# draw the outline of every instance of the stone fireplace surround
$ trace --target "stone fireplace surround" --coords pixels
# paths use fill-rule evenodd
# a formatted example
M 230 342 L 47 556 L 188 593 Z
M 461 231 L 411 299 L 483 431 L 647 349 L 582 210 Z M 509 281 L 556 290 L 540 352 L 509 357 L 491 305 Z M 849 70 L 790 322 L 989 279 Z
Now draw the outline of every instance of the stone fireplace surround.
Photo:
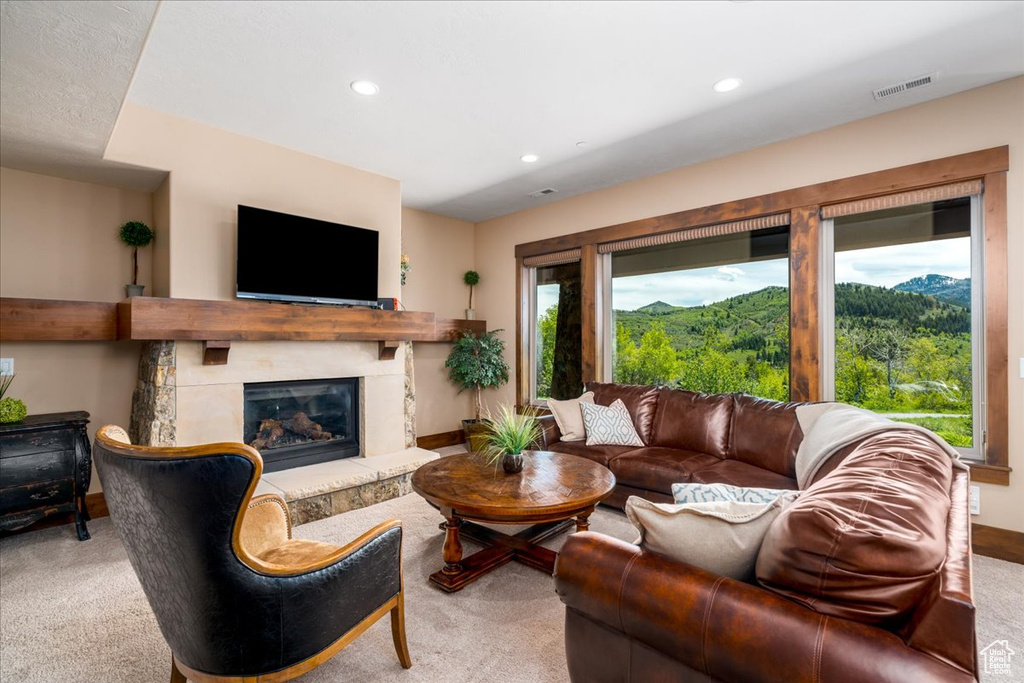
M 376 342 L 339 341 L 331 342 L 235 342 L 226 365 L 202 365 L 202 342 L 180 341 L 145 341 L 140 356 L 138 383 L 132 397 L 131 436 L 134 443 L 155 446 L 186 445 L 243 440 L 243 387 L 245 383 L 345 377 L 360 377 L 360 407 L 361 455 L 357 457 L 264 474 L 256 493 L 278 493 L 288 501 L 294 525 L 304 523 L 408 493 L 412 472 L 423 463 L 438 457 L 436 453 L 414 447 L 415 401 L 411 343 L 403 343 L 394 360 L 379 360 Z

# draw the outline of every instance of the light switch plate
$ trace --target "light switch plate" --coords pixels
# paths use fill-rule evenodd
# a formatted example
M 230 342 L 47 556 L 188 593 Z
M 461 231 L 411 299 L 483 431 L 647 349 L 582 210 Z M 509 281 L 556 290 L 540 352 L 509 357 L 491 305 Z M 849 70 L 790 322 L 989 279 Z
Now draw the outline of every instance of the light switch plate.
M 0 358 L 0 375 L 14 375 L 14 358 Z
M 970 515 L 980 515 L 980 487 L 976 485 L 972 485 L 970 488 Z

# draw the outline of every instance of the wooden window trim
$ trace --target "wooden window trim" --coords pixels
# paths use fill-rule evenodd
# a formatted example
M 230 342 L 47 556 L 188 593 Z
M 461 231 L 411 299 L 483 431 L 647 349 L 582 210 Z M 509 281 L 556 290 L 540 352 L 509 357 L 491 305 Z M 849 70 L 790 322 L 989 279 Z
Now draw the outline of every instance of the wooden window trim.
M 790 294 L 791 298 L 791 397 L 795 400 L 818 400 L 821 395 L 819 370 L 820 336 L 817 295 L 819 260 L 819 206 L 976 179 L 984 180 L 985 252 L 985 312 L 987 440 L 984 463 L 971 464 L 973 481 L 1009 485 L 1008 442 L 1007 232 L 1006 173 L 1009 168 L 1009 146 L 1001 146 L 773 193 L 520 244 L 515 247 L 518 299 L 516 326 L 517 403 L 529 404 L 529 359 L 524 355 L 525 330 L 525 258 L 581 248 L 581 271 L 587 273 L 585 297 L 596 306 L 600 301 L 599 278 L 600 270 L 598 244 L 757 217 L 787 211 L 791 212 Z M 599 380 L 602 367 L 599 310 L 589 312 L 589 324 L 584 327 L 584 382 Z
M 800 207 L 835 203 L 984 177 L 988 174 L 1009 170 L 1009 147 L 1003 146 L 815 184 L 793 189 L 629 222 L 520 244 L 515 247 L 515 257 L 520 258 L 579 248 L 586 244 L 597 244 L 757 217 L 791 210 Z

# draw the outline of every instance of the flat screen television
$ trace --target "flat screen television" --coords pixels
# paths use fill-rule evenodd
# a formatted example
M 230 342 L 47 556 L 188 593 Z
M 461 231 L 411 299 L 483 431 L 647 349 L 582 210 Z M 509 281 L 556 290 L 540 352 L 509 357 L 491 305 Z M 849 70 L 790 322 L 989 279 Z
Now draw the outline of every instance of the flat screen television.
M 328 304 L 377 306 L 379 232 L 372 230 L 239 205 L 237 225 L 237 259 L 236 296 L 242 298 Z

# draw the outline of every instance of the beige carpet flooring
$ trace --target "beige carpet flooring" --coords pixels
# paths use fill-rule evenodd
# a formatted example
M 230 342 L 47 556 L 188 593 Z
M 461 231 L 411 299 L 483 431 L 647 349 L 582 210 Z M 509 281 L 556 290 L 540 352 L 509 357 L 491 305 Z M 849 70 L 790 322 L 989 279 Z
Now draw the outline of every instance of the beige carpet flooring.
M 402 670 L 393 649 L 388 618 L 380 621 L 328 663 L 300 680 L 307 683 L 335 681 L 384 682 L 442 681 L 543 683 L 567 680 L 563 642 L 563 607 L 554 592 L 551 578 L 517 563 L 504 566 L 456 594 L 445 594 L 429 585 L 426 577 L 440 567 L 443 537 L 437 526 L 441 516 L 415 494 L 296 528 L 296 536 L 345 544 L 381 520 L 400 517 L 405 526 L 404 565 L 407 588 L 407 629 L 413 669 Z M 3 683 L 74 681 L 125 683 L 168 681 L 170 655 L 109 518 L 89 523 L 93 539 L 79 544 L 71 527 L 53 528 L 0 540 L 0 679 Z M 980 646 L 1005 638 L 1016 652 L 1024 653 L 1024 566 L 978 557 L 974 562 Z M 591 518 L 591 529 L 631 541 L 636 536 L 622 513 L 602 508 Z M 1024 657 L 1021 653 L 1017 674 L 1024 678 Z

